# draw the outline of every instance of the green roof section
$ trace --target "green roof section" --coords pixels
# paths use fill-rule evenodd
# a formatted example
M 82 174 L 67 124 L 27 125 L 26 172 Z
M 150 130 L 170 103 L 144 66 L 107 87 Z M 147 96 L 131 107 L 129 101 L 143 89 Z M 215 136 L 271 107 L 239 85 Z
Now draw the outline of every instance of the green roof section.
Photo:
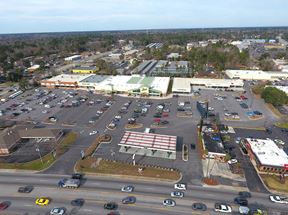
M 143 80 L 141 82 L 142 85 L 146 86 L 150 86 L 154 80 L 154 77 L 147 77 L 143 78 Z
M 127 84 L 137 84 L 141 79 L 141 77 L 131 77 L 127 82 Z

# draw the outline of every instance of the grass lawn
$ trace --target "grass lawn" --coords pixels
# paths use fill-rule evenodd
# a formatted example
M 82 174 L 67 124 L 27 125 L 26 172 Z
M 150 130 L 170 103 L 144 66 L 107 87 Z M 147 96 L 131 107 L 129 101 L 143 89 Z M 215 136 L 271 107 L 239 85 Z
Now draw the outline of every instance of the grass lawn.
M 122 164 L 124 163 L 110 161 L 102 160 L 98 163 L 96 158 L 92 158 L 90 157 L 86 159 L 78 161 L 76 165 L 76 167 L 77 171 L 84 172 L 96 173 L 107 174 L 123 175 L 130 176 L 137 176 L 151 178 L 155 178 L 173 180 L 178 180 L 180 177 L 180 173 L 176 171 L 164 170 L 156 168 L 148 167 L 143 167 L 136 165 L 135 166 L 128 164 Z M 143 170 L 140 175 L 139 171 L 138 173 L 138 168 L 143 168 Z
M 276 122 L 275 124 L 277 127 L 284 128 L 288 128 L 288 122 Z
M 278 176 L 270 175 L 262 175 L 262 179 L 263 178 L 266 185 L 271 189 L 278 190 L 276 191 L 288 192 L 288 179 L 286 176 L 286 179 L 285 184 L 281 183 L 280 184 L 279 178 Z
M 56 149 L 56 157 L 54 157 L 52 153 L 48 153 L 48 154 L 42 157 L 43 165 L 40 159 L 24 163 L 0 163 L 0 169 L 12 169 L 29 170 L 33 170 L 37 171 L 42 170 L 49 167 L 56 159 L 67 151 L 71 144 L 73 144 L 77 138 L 77 134 L 73 132 L 71 132 L 65 136 L 63 140 L 59 143 Z

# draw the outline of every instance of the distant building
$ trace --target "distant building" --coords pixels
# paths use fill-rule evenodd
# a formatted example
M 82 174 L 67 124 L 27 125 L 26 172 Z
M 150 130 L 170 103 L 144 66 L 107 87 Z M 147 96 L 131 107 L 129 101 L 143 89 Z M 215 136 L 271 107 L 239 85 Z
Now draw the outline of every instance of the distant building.
M 189 52 L 192 48 L 196 47 L 199 47 L 199 43 L 197 42 L 189 42 L 191 43 L 187 43 L 186 48 Z
M 120 59 L 123 55 L 122 53 L 113 53 L 109 54 L 109 57 L 112 58 L 116 59 Z
M 191 93 L 192 89 L 194 90 L 205 89 L 218 89 L 227 90 L 240 91 L 244 91 L 244 82 L 241 80 L 221 79 L 215 79 L 195 78 L 174 78 L 173 82 L 172 91 L 174 93 L 180 93 L 187 94 Z
M 252 70 L 226 70 L 225 73 L 230 79 L 252 80 L 276 80 L 282 78 L 287 79 L 288 77 L 288 73 L 284 72 L 272 71 Z
M 167 55 L 167 59 L 174 60 L 172 59 L 177 59 L 182 56 L 183 55 L 181 55 L 178 53 L 169 53 L 171 54 Z
M 91 74 L 89 75 L 68 75 L 62 74 L 46 80 L 42 80 L 41 83 L 42 86 L 59 88 L 59 87 L 68 88 L 77 88 L 85 90 L 89 90 L 102 93 L 117 93 L 133 95 L 148 96 L 164 96 L 167 94 L 168 88 L 170 81 L 170 77 L 148 77 L 136 75 L 128 76 L 123 75 L 111 76 L 104 76 Z
M 153 48 L 158 49 L 163 47 L 163 43 L 151 43 L 147 45 L 146 48 L 148 48 L 152 49 Z
M 282 50 L 286 50 L 286 46 L 284 46 L 281 44 L 276 44 L 273 43 L 269 44 L 265 44 L 264 46 L 265 50 L 270 50 L 275 49 Z
M 153 76 L 175 76 L 186 77 L 190 74 L 190 70 L 188 61 L 172 61 L 160 60 L 155 66 L 153 70 L 150 74 Z
M 258 139 L 246 138 L 244 142 L 249 155 L 252 161 L 254 161 L 257 168 L 259 172 L 280 173 L 278 174 L 287 173 L 288 171 L 288 156 L 285 151 L 272 140 L 270 139 Z
M 124 58 L 126 59 L 130 59 L 135 57 L 135 56 L 138 52 L 138 50 L 134 49 L 132 50 L 130 50 L 124 53 Z
M 36 64 L 32 66 L 27 69 L 29 73 L 30 72 L 34 72 L 40 68 L 40 67 L 41 66 Z
M 74 61 L 79 60 L 83 57 L 80 55 L 75 55 L 71 56 L 64 58 L 65 61 Z
M 72 73 L 83 74 L 88 74 L 97 73 L 99 70 L 99 68 L 95 66 L 91 67 L 77 67 L 72 70 Z
M 58 129 L 36 128 L 32 128 L 31 125 L 27 125 L 23 126 L 12 126 L 14 127 L 4 129 L 0 134 L 0 155 L 7 155 L 14 151 L 21 142 L 26 139 L 46 139 L 50 141 L 56 142 L 60 139 L 63 134 L 62 130 Z

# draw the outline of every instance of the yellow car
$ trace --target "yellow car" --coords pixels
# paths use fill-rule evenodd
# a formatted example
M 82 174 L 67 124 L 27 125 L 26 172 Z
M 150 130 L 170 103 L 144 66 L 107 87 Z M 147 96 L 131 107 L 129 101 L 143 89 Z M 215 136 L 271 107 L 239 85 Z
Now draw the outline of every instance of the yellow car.
M 41 198 L 37 198 L 35 202 L 35 204 L 41 206 L 45 206 L 49 204 L 50 203 L 50 199 L 46 197 L 39 197 Z

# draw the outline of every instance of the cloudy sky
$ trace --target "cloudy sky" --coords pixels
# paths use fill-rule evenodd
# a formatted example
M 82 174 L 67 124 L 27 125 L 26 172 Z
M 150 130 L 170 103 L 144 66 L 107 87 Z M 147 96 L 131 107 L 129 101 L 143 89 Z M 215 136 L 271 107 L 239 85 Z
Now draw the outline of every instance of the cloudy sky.
M 40 32 L 79 31 L 116 30 L 171 28 L 190 28 L 223 27 L 242 27 L 265 26 L 288 26 L 288 0 L 182 0 L 0 0 L 0 33 L 17 33 Z

